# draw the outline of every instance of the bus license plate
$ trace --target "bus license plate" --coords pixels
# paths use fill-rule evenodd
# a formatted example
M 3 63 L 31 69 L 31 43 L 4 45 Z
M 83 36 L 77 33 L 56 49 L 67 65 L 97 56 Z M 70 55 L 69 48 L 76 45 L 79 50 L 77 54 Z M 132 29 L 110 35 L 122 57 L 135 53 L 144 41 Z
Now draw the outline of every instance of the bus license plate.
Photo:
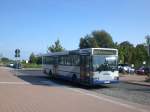
M 110 83 L 110 81 L 106 81 L 103 83 Z

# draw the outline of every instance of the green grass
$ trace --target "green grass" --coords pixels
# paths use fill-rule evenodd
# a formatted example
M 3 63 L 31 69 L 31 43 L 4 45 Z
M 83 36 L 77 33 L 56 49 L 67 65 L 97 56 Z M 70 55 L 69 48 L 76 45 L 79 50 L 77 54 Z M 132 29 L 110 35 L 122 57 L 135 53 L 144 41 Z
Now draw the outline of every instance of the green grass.
M 25 68 L 41 68 L 43 66 L 40 64 L 33 64 L 30 63 L 26 64 L 22 64 L 22 67 Z

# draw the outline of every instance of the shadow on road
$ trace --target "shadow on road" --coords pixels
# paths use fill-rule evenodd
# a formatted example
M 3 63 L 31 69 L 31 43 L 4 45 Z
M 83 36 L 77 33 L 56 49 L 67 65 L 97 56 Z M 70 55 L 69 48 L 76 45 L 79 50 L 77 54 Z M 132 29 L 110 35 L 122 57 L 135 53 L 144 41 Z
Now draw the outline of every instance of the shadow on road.
M 92 87 L 79 84 L 74 84 L 70 81 L 57 78 L 58 79 L 54 78 L 56 79 L 51 79 L 46 75 L 44 74 L 40 71 L 34 71 L 20 70 L 19 72 L 18 70 L 18 74 L 17 77 L 25 81 L 26 82 L 27 82 L 33 85 L 37 85 L 48 86 L 66 86 L 74 88 L 79 88 L 92 90 L 95 89 L 99 89 L 110 88 L 110 87 L 106 85 L 92 86 Z

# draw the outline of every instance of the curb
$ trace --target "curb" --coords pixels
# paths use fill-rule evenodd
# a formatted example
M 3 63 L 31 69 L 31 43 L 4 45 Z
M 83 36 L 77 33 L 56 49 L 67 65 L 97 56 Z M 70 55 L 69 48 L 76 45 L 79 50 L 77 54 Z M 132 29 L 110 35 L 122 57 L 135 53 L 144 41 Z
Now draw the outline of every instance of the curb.
M 21 69 L 14 69 L 12 70 L 23 71 L 42 71 L 42 69 L 40 68 L 23 68 Z
M 121 81 L 125 83 L 137 85 L 150 87 L 150 84 L 144 84 L 139 82 L 135 82 L 125 81 Z
M 39 68 L 24 68 L 20 70 L 24 70 L 31 71 L 38 70 L 39 71 L 40 70 L 41 71 L 43 69 Z

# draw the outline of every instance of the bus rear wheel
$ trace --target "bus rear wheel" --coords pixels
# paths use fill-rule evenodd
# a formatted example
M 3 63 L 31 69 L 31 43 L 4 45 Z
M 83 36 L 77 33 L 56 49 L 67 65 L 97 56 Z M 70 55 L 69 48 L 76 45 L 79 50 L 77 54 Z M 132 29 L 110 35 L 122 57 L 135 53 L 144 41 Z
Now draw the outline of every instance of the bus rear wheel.
M 72 76 L 72 82 L 74 85 L 77 84 L 77 77 L 74 73 Z
M 46 70 L 44 68 L 43 73 L 46 74 Z
M 50 79 L 54 78 L 53 77 L 52 71 L 50 69 L 48 76 L 49 74 Z

